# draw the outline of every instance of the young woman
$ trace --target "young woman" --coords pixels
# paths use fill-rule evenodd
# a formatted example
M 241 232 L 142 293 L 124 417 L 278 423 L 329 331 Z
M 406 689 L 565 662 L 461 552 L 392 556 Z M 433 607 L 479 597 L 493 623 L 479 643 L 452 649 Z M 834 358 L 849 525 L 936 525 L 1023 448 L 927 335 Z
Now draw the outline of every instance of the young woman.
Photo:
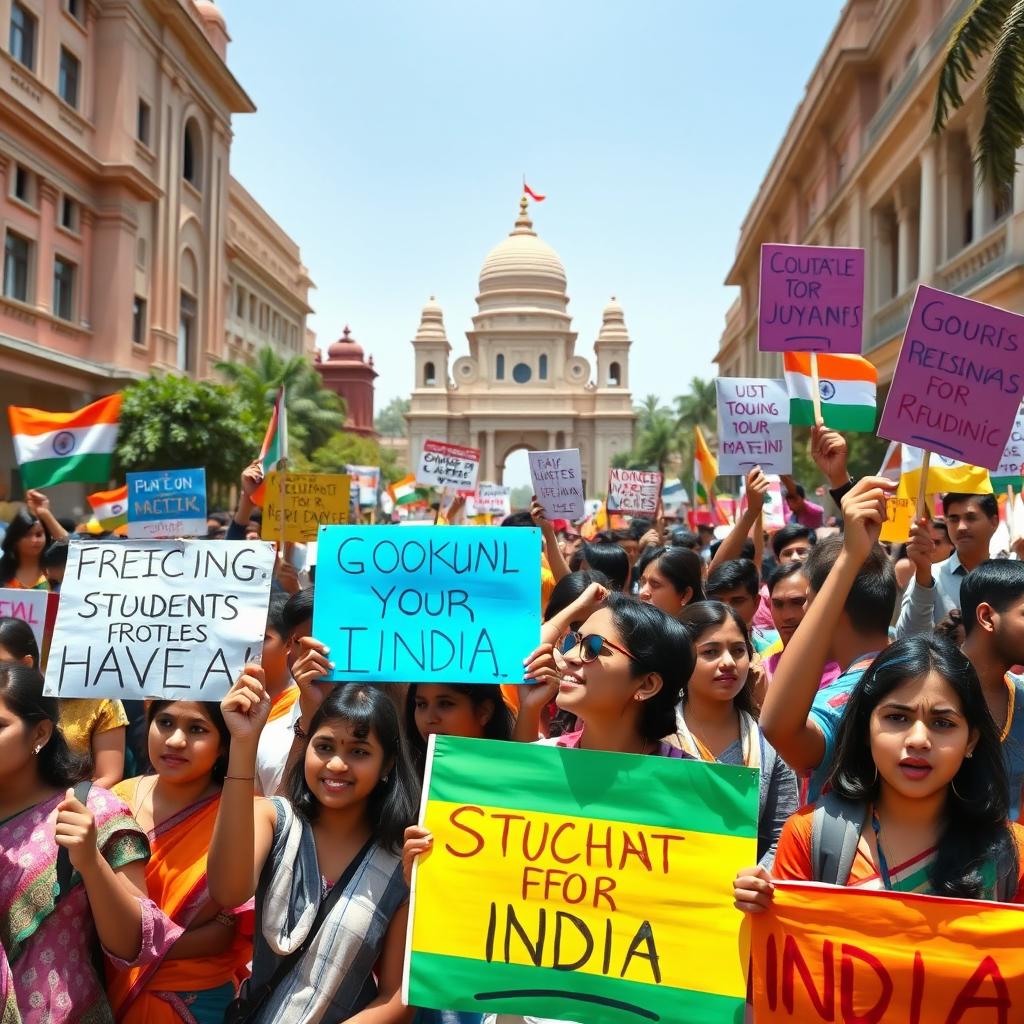
M 113 791 L 129 806 L 136 820 L 148 833 L 152 856 L 145 870 L 149 895 L 171 920 L 186 930 L 165 956 L 142 967 L 109 973 L 108 994 L 118 1021 L 127 1024 L 153 1024 L 158 1021 L 191 1024 L 219 1024 L 235 994 L 236 985 L 252 955 L 251 915 L 238 911 L 225 912 L 210 900 L 206 875 L 208 851 L 219 806 L 230 738 L 218 705 L 207 702 L 155 700 L 147 704 L 148 756 L 155 773 L 120 782 Z
M 146 837 L 122 802 L 107 791 L 92 786 L 83 804 L 72 789 L 82 779 L 85 765 L 69 749 L 58 727 L 57 700 L 43 696 L 43 678 L 35 669 L 13 662 L 0 665 L 0 963 L 0 975 L 9 971 L 18 1008 L 14 1022 L 113 1021 L 103 986 L 93 968 L 92 943 L 96 933 L 107 955 L 121 969 L 151 962 L 164 955 L 182 932 L 147 897 L 144 865 L 150 854 Z M 67 888 L 58 887 L 59 851 L 67 850 L 73 870 Z
M 39 668 L 39 653 L 35 636 L 30 626 L 25 621 L 9 617 L 0 617 L 0 662 L 17 662 L 32 668 Z
M 20 589 L 48 589 L 48 583 L 42 564 L 43 553 L 52 541 L 67 537 L 66 532 L 50 511 L 48 498 L 40 491 L 29 491 L 26 496 L 26 509 L 19 510 L 7 525 L 7 530 L 0 545 L 0 587 Z
M 570 561 L 570 569 L 574 572 L 580 570 L 594 570 L 603 574 L 611 581 L 611 587 L 618 592 L 624 592 L 628 587 L 631 566 L 627 554 L 617 543 L 597 543 L 585 542 Z
M 922 636 L 897 641 L 874 660 L 850 695 L 840 727 L 829 782 L 836 796 L 852 803 L 863 815 L 863 826 L 846 886 L 1024 903 L 1021 872 L 1024 829 L 1007 821 L 1009 797 L 997 729 L 990 715 L 974 668 L 958 649 L 944 639 Z M 812 805 L 791 817 L 783 829 L 771 874 L 762 866 L 741 871 L 733 884 L 736 908 L 750 913 L 766 909 L 773 894 L 772 879 L 816 880 L 811 858 Z
M 505 740 L 512 739 L 513 718 L 503 699 L 499 685 L 421 684 L 410 684 L 407 691 L 404 723 L 405 735 L 414 764 L 421 778 L 424 772 L 429 735 L 438 735 Z
M 641 601 L 650 603 L 671 615 L 676 615 L 685 606 L 705 600 L 703 588 L 703 562 L 695 552 L 679 547 L 660 547 L 644 554 L 638 595 Z
M 765 867 L 771 866 L 783 824 L 798 806 L 798 789 L 795 775 L 762 736 L 756 719 L 750 663 L 753 652 L 744 622 L 733 608 L 720 602 L 710 601 L 686 607 L 678 617 L 695 646 L 696 662 L 677 711 L 677 737 L 682 749 L 699 759 L 760 769 L 758 860 Z
M 260 666 L 249 665 L 220 706 L 231 737 L 229 762 L 208 860 L 210 897 L 221 906 L 239 906 L 256 895 L 257 918 L 252 977 L 246 982 L 233 1019 L 259 1024 L 358 1020 L 360 1024 L 398 1024 L 406 1018 L 400 992 L 404 956 L 408 890 L 402 876 L 401 851 L 403 831 L 415 818 L 417 790 L 412 767 L 401 746 L 400 721 L 393 701 L 376 686 L 321 686 L 319 709 L 307 720 L 308 690 L 296 731 L 307 737 L 288 778 L 289 799 L 253 800 L 257 744 L 271 707 Z M 325 648 L 317 644 L 295 669 L 296 678 L 322 678 L 329 669 Z

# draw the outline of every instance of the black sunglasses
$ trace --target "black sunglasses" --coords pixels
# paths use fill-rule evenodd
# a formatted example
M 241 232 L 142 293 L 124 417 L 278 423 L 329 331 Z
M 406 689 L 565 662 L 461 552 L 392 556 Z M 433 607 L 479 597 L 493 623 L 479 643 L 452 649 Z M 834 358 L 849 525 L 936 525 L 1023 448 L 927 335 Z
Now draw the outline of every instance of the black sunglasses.
M 624 655 L 631 660 L 635 660 L 634 656 L 624 648 L 615 644 L 598 634 L 591 634 L 584 636 L 576 631 L 569 631 L 562 640 L 561 649 L 561 654 L 568 654 L 579 648 L 581 653 L 581 661 L 586 664 L 594 662 L 601 654 L 603 649 L 607 647 Z

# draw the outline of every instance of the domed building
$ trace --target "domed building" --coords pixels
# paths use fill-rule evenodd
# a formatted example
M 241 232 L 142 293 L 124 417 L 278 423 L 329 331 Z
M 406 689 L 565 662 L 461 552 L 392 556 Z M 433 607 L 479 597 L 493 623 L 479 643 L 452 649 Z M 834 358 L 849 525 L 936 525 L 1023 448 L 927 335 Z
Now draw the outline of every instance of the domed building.
M 318 349 L 314 359 L 314 365 L 322 377 L 324 386 L 339 395 L 346 403 L 346 430 L 367 437 L 375 437 L 374 424 L 374 380 L 378 376 L 372 355 L 367 359 L 361 346 L 351 334 L 350 328 L 346 325 L 340 338 L 329 346 L 326 358 L 322 358 Z
M 596 378 L 588 360 L 577 353 L 568 304 L 566 271 L 557 253 L 535 233 L 524 195 L 513 231 L 487 255 L 481 269 L 473 329 L 467 332 L 469 355 L 457 357 L 449 369 L 450 350 L 440 305 L 432 298 L 423 309 L 419 328 L 413 341 L 416 374 L 408 416 L 411 466 L 417 466 L 424 441 L 432 439 L 481 449 L 480 480 L 501 483 L 508 456 L 518 449 L 543 450 L 579 447 L 588 493 L 604 491 L 613 455 L 632 449 L 635 418 L 629 386 L 629 337 L 621 307 L 613 298 L 604 311 L 602 326 L 595 342 Z

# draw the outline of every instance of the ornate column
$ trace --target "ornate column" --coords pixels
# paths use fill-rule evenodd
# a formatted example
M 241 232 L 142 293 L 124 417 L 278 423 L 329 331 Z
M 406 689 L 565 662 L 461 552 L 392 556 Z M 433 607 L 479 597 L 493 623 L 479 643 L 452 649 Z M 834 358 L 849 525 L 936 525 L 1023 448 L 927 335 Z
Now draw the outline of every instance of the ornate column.
M 53 182 L 41 177 L 38 180 L 39 221 L 39 233 L 36 248 L 35 287 L 35 305 L 40 310 L 52 312 L 54 237 L 56 218 L 56 206 L 60 192 Z
M 918 279 L 921 283 L 930 283 L 933 278 L 937 262 L 938 238 L 938 164 L 934 140 L 929 140 L 919 155 L 921 172 L 920 193 Z

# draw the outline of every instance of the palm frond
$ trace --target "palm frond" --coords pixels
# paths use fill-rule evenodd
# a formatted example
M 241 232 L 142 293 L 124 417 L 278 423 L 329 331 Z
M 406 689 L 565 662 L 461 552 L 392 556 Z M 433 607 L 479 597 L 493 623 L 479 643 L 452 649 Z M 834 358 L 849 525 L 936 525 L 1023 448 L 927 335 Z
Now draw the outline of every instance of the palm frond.
M 991 63 L 985 82 L 985 117 L 981 128 L 976 159 L 984 177 L 997 188 L 1012 187 L 1016 165 L 1016 151 L 1024 139 L 1024 108 L 1021 103 L 1024 92 L 1024 0 L 1017 0 L 1005 21 L 1001 33 L 993 49 Z
M 970 80 L 974 74 L 974 63 L 995 45 L 1017 0 L 975 0 L 973 5 L 954 30 L 940 73 L 932 131 L 939 134 L 945 126 L 951 113 L 962 106 L 961 84 Z

